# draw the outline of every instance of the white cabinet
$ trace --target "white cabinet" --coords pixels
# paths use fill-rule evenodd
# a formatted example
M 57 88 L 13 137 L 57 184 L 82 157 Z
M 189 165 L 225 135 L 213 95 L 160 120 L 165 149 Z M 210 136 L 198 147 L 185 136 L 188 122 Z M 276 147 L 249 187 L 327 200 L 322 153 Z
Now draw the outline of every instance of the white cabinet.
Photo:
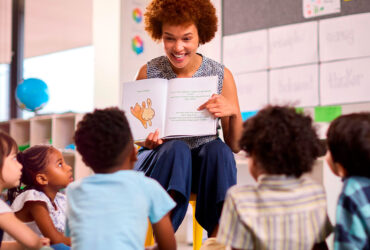
M 28 144 L 31 146 L 39 144 L 50 144 L 61 151 L 66 162 L 73 168 L 74 178 L 79 179 L 91 174 L 92 172 L 82 161 L 81 157 L 77 151 L 73 149 L 74 142 L 73 139 L 74 134 L 77 124 L 82 118 L 83 114 L 68 113 L 64 114 L 59 114 L 40 116 L 36 116 L 28 120 L 16 119 L 5 122 L 0 122 L 0 129 L 10 134 L 15 140 L 19 146 L 24 146 Z

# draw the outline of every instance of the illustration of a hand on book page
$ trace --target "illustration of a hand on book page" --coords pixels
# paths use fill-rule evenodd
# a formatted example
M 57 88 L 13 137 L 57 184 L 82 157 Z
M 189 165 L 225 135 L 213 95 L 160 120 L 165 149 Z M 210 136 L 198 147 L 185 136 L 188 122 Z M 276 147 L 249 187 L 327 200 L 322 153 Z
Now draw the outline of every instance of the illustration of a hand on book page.
M 137 102 L 134 107 L 131 106 L 130 108 L 131 114 L 139 120 L 142 124 L 145 129 L 147 129 L 147 124 L 150 126 L 152 126 L 152 121 L 151 121 L 154 117 L 155 116 L 155 112 L 153 108 L 152 110 L 151 104 L 152 106 L 152 102 L 150 98 L 147 98 L 147 103 L 148 107 L 146 107 L 146 105 L 145 101 L 143 101 L 141 107 Z

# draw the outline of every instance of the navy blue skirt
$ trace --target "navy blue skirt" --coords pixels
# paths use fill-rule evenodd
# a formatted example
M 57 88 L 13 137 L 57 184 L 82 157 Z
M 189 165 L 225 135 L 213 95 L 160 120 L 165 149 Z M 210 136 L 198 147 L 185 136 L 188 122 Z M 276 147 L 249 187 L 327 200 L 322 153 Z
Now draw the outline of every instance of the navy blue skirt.
M 138 159 L 135 165 L 134 169 L 145 172 L 145 175 L 155 179 L 171 194 L 177 204 L 173 210 L 171 216 L 172 222 L 175 232 L 183 220 L 187 210 L 191 191 L 197 194 L 195 217 L 199 223 L 210 235 L 218 224 L 221 213 L 222 207 L 228 188 L 236 184 L 236 166 L 234 157 L 230 148 L 223 142 L 219 138 L 191 150 L 184 141 L 176 140 L 168 141 L 153 150 L 143 148 L 139 150 Z

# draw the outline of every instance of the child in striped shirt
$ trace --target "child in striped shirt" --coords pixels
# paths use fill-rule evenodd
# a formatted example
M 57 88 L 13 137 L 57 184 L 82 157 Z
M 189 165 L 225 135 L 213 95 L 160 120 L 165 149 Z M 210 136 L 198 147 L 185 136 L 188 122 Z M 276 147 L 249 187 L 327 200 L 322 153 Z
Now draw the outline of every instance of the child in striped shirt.
M 297 113 L 293 107 L 277 106 L 267 106 L 256 115 L 245 122 L 242 138 L 239 143 L 242 150 L 246 152 L 247 162 L 251 175 L 257 181 L 257 185 L 235 186 L 229 189 L 224 204 L 217 238 L 218 242 L 235 249 L 323 249 L 327 248 L 325 240 L 332 230 L 327 214 L 326 196 L 323 187 L 302 174 L 310 172 L 315 160 L 324 150 L 312 125 L 312 119 L 308 116 Z
M 336 213 L 336 220 L 334 245 L 334 249 L 370 249 L 370 112 L 344 115 L 338 118 L 332 122 L 327 133 L 327 144 L 329 150 L 326 157 L 328 163 L 333 173 L 343 178 L 343 188 L 339 198 Z

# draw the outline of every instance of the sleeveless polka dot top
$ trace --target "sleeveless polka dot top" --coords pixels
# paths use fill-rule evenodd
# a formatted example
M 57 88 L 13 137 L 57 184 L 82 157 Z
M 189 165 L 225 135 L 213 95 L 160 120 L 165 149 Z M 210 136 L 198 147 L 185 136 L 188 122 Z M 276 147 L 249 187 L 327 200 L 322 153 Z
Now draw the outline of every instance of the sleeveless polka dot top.
M 157 78 L 172 79 L 177 77 L 172 69 L 169 61 L 166 56 L 162 56 L 153 59 L 147 63 L 147 78 Z M 202 63 L 198 69 L 192 77 L 218 76 L 218 89 L 217 91 L 219 95 L 222 90 L 224 75 L 224 66 L 221 64 L 200 54 L 198 54 L 202 56 Z M 217 135 L 212 135 L 210 136 L 203 136 L 191 137 L 177 138 L 178 140 L 182 140 L 188 145 L 191 150 L 197 147 L 213 140 L 217 138 Z

